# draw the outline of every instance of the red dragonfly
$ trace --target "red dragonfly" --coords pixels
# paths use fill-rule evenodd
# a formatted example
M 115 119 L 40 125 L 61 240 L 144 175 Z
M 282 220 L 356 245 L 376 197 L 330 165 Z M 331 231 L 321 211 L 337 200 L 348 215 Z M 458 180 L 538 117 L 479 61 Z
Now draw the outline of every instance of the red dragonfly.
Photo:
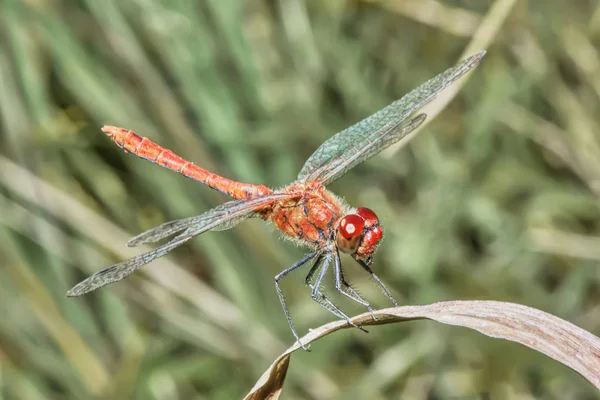
M 281 189 L 273 190 L 265 186 L 237 182 L 207 171 L 130 130 L 106 125 L 103 130 L 120 148 L 198 181 L 235 199 L 197 216 L 164 223 L 131 239 L 128 246 L 152 243 L 176 234 L 170 241 L 154 249 L 99 271 L 71 289 L 66 296 L 80 296 L 108 284 L 124 279 L 138 269 L 186 242 L 195 236 L 210 230 L 226 230 L 249 218 L 255 217 L 271 221 L 285 234 L 300 244 L 311 249 L 310 253 L 275 277 L 275 287 L 289 325 L 296 340 L 300 341 L 285 303 L 279 283 L 283 277 L 311 261 L 314 262 L 306 277 L 306 284 L 312 289 L 312 298 L 331 313 L 358 328 L 348 317 L 322 293 L 321 284 L 328 269 L 333 266 L 336 289 L 349 298 L 365 306 L 374 316 L 372 307 L 350 285 L 344 278 L 339 252 L 350 254 L 373 278 L 394 305 L 398 305 L 388 289 L 370 267 L 373 255 L 383 236 L 383 229 L 375 213 L 365 207 L 353 208 L 324 188 L 352 168 L 400 140 L 420 126 L 426 118 L 426 114 L 417 112 L 451 84 L 478 64 L 484 55 L 483 50 L 433 78 L 378 112 L 335 135 L 321 145 L 309 158 L 301 170 L 296 181 Z

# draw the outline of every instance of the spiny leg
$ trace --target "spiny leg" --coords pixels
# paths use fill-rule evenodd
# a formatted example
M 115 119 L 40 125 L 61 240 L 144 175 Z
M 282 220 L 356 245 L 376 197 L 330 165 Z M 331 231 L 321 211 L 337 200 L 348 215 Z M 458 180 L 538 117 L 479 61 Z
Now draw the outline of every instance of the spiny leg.
M 288 322 L 290 328 L 295 338 L 304 350 L 308 351 L 308 348 L 301 342 L 299 337 L 293 324 L 291 316 L 288 310 L 281 290 L 279 285 L 279 281 L 288 274 L 298 268 L 302 266 L 320 253 L 316 252 L 307 255 L 296 263 L 282 271 L 274 278 L 275 282 L 275 287 L 281 304 L 286 318 Z
M 378 320 L 377 319 L 374 314 L 374 312 L 370 304 L 359 295 L 356 291 L 344 278 L 339 253 L 336 252 L 334 255 L 334 263 L 335 281 L 336 289 L 341 293 L 351 299 L 366 307 L 374 320 Z M 345 291 L 342 286 L 342 284 L 346 289 Z
M 319 290 L 320 284 L 328 268 L 328 265 L 324 263 L 317 277 L 317 281 L 314 285 L 309 279 L 308 285 L 312 291 L 312 298 L 320 305 L 339 318 L 342 319 L 348 320 L 349 318 Z M 319 266 L 317 263 L 317 267 Z
M 305 280 L 306 285 L 310 287 L 314 292 L 315 285 L 313 285 L 312 280 L 314 274 L 319 268 L 323 259 L 323 255 L 320 255 L 318 259 L 314 263 L 307 275 Z M 344 319 L 342 315 L 338 312 L 339 310 L 334 304 L 329 301 L 330 304 L 325 305 L 321 303 L 317 300 L 315 300 L 323 307 L 334 314 L 339 318 Z
M 322 255 L 320 255 L 318 259 L 315 262 L 308 273 L 305 279 L 305 284 L 310 287 L 312 288 L 312 278 L 314 274 L 318 268 L 321 258 L 322 260 Z
M 398 303 L 393 297 L 387 288 L 376 274 L 370 269 L 369 265 L 362 260 L 355 258 L 355 259 L 366 271 L 370 273 L 373 278 L 381 288 L 388 298 L 393 302 L 394 306 L 398 307 L 399 305 Z
M 319 289 L 319 288 L 331 261 L 331 253 L 328 253 L 314 284 L 311 281 L 313 275 L 317 268 L 316 267 L 322 258 L 320 257 L 317 261 L 307 276 L 306 281 L 308 285 L 312 290 L 312 299 L 324 308 L 341 319 L 346 320 L 348 324 L 366 332 L 368 331 L 352 322 L 349 317 L 327 298 Z

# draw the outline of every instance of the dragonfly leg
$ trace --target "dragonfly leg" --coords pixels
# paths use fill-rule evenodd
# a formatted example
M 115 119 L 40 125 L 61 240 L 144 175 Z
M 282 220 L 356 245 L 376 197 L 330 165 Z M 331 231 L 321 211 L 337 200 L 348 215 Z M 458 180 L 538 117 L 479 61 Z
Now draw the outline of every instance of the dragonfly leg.
M 334 265 L 335 279 L 336 289 L 341 293 L 351 299 L 366 307 L 371 314 L 373 320 L 377 320 L 374 314 L 374 312 L 370 304 L 359 295 L 353 287 L 346 281 L 344 277 L 340 258 L 338 252 L 334 256 Z
M 312 280 L 312 276 L 314 273 L 315 267 L 310 271 L 307 277 L 307 282 L 312 291 L 312 299 L 327 310 L 341 319 L 345 319 L 348 324 L 368 333 L 368 331 L 352 322 L 349 317 L 327 298 L 320 290 L 320 286 L 331 261 L 331 254 L 328 254 L 322 265 L 318 276 L 313 285 Z M 318 265 L 319 260 L 314 264 Z
M 286 318 L 288 322 L 290 328 L 295 338 L 304 350 L 309 351 L 308 348 L 301 341 L 294 326 L 292 319 L 285 302 L 279 283 L 280 280 L 291 272 L 299 268 L 305 264 L 313 258 L 318 255 L 318 251 L 307 255 L 296 263 L 282 271 L 274 278 L 276 290 L 281 304 Z
M 305 284 L 310 287 L 312 288 L 312 279 L 314 274 L 318 268 L 320 264 L 321 258 L 322 260 L 322 255 L 321 255 L 314 264 L 311 268 L 307 275 L 305 279 Z
M 355 258 L 356 261 L 369 273 L 370 273 L 373 278 L 376 282 L 381 288 L 386 295 L 392 302 L 397 308 L 399 305 L 398 303 L 391 294 L 387 288 L 380 279 L 370 268 L 363 260 Z

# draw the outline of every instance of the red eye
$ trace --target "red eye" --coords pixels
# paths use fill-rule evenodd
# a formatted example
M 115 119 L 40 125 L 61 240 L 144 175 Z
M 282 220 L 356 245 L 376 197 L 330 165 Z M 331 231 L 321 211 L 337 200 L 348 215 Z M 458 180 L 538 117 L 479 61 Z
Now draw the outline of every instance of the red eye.
M 369 222 L 372 224 L 378 223 L 378 219 L 376 215 L 372 210 L 368 208 L 361 207 L 357 209 L 357 214 L 361 216 L 364 220 Z
M 346 216 L 340 221 L 339 228 L 340 233 L 345 239 L 349 239 L 362 234 L 364 229 L 365 223 L 364 219 L 360 216 L 355 214 L 351 214 Z

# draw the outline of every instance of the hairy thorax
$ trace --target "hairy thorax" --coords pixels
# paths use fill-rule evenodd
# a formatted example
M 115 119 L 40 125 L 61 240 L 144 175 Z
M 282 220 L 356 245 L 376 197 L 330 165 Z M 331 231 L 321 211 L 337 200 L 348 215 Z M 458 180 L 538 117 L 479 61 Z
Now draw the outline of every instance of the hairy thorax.
M 279 202 L 272 209 L 269 217 L 278 228 L 292 239 L 296 239 L 310 246 L 322 246 L 334 239 L 338 221 L 348 210 L 346 205 L 328 190 L 321 186 L 314 189 L 291 185 L 283 190 L 291 194 L 298 193 L 298 197 L 293 198 Z

